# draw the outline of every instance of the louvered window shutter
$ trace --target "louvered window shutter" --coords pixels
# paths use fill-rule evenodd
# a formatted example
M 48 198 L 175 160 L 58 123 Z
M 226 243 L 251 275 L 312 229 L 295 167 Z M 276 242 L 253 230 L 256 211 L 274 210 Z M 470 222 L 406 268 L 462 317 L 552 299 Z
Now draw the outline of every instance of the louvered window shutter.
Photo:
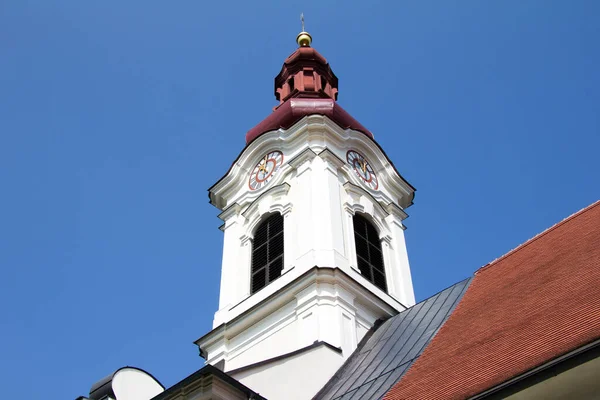
M 283 245 L 284 241 L 283 222 L 283 216 L 280 214 L 274 214 L 260 224 L 256 229 L 254 236 L 252 256 L 252 266 L 251 293 L 255 293 L 280 276 L 283 268 Z
M 381 245 L 378 233 L 375 227 L 365 218 L 359 215 L 353 216 L 354 233 L 358 267 L 364 277 L 380 289 L 387 292 L 387 287 Z

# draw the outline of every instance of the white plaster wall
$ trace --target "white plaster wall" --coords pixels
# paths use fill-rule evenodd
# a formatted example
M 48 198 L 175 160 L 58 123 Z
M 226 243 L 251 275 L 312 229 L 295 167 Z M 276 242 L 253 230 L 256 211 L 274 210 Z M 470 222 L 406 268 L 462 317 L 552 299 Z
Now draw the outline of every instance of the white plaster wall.
M 326 383 L 342 364 L 344 360 L 340 354 L 325 346 L 320 346 L 297 355 L 233 375 L 233 377 L 267 399 L 306 400 L 311 399 Z
M 413 190 L 396 172 L 378 146 L 362 133 L 342 129 L 325 117 L 313 115 L 305 118 L 288 130 L 280 130 L 264 134 L 244 150 L 228 174 L 212 188 L 210 194 L 212 203 L 222 209 L 224 242 L 220 302 L 213 324 L 224 328 L 199 344 L 208 352 L 208 363 L 226 360 L 226 369 L 234 369 L 299 349 L 319 339 L 343 349 L 342 358 L 347 358 L 377 318 L 389 316 L 415 303 L 404 236 L 404 209 L 412 203 Z M 279 211 L 284 217 L 284 272 L 281 277 L 255 294 L 250 295 L 251 252 L 254 229 L 268 214 Z M 386 294 L 366 280 L 357 268 L 352 219 L 355 213 L 365 214 L 378 229 L 382 243 L 388 289 Z M 259 192 L 249 192 L 247 184 L 248 174 L 265 153 L 275 149 L 284 153 L 284 164 L 271 182 Z M 353 149 L 365 155 L 377 173 L 379 180 L 379 190 L 373 191 L 364 186 L 346 161 L 346 151 Z M 336 275 L 331 281 L 307 286 L 298 283 L 305 274 L 316 266 L 339 269 L 356 282 L 357 291 L 350 293 Z M 279 294 L 286 289 L 288 293 L 285 301 Z M 382 304 L 389 308 L 383 311 Z
M 240 242 L 241 231 L 240 222 L 243 220 L 239 214 L 239 210 L 232 210 L 229 217 L 225 220 L 225 225 L 223 229 L 224 235 L 224 239 L 222 261 L 219 307 L 220 309 L 232 307 L 235 301 L 249 292 L 249 285 L 247 290 L 246 285 L 242 285 L 242 281 L 249 280 L 249 271 L 247 267 L 239 262 L 243 259 L 244 244 Z
M 395 296 L 400 302 L 408 306 L 415 305 L 415 299 L 405 239 L 404 234 L 404 227 L 400 218 L 395 215 L 391 214 L 385 218 L 390 230 L 389 241 L 383 241 L 384 261 L 387 261 L 385 266 L 388 277 L 388 281 Z
M 397 205 L 390 211 L 388 205 L 377 200 L 375 194 L 352 182 L 349 167 L 332 151 L 327 150 L 317 155 L 305 142 L 304 153 L 295 156 L 292 152 L 281 171 L 278 184 L 271 184 L 252 202 L 245 201 L 245 197 L 256 197 L 254 193 L 247 192 L 246 196 L 237 200 L 242 203 L 232 206 L 221 215 L 224 220 L 224 243 L 220 303 L 214 322 L 214 327 L 230 320 L 252 306 L 252 302 L 245 301 L 250 295 L 251 252 L 254 229 L 266 215 L 275 212 L 284 213 L 284 233 L 285 239 L 284 272 L 291 272 L 290 278 L 300 275 L 314 266 L 335 267 L 346 270 L 359 281 L 365 282 L 356 266 L 352 217 L 357 212 L 369 216 L 380 232 L 388 285 L 388 294 L 405 306 L 414 305 L 414 296 L 404 237 L 403 212 Z M 251 297 L 273 293 L 279 288 L 273 283 Z M 366 284 L 366 289 L 372 291 L 373 285 Z M 345 149 L 337 149 L 338 154 Z
M 274 357 L 297 350 L 301 345 L 298 333 L 297 319 L 294 304 L 290 304 L 252 325 L 250 329 L 246 329 L 239 334 L 228 339 L 227 366 L 228 370 L 242 367 L 255 362 Z

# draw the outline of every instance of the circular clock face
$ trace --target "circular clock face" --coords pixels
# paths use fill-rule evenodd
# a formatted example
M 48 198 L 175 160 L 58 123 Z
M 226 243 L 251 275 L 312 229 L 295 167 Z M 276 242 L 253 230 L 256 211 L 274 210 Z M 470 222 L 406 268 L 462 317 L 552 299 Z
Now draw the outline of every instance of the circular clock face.
M 378 180 L 376 175 L 373 169 L 364 156 L 357 152 L 353 150 L 349 150 L 347 153 L 347 161 L 353 168 L 355 172 L 361 179 L 366 186 L 373 190 L 378 190 Z
M 281 166 L 283 162 L 283 154 L 279 151 L 273 151 L 266 154 L 257 164 L 251 172 L 248 183 L 250 190 L 258 190 L 267 185 L 270 180 L 274 177 Z

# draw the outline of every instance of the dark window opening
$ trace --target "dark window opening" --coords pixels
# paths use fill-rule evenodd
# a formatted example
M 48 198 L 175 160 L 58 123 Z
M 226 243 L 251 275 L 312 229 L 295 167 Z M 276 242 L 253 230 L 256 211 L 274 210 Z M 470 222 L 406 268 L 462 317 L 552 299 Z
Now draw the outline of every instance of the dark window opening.
M 251 294 L 255 293 L 279 277 L 283 268 L 283 249 L 284 245 L 283 220 L 283 216 L 279 214 L 274 214 L 260 224 L 255 231 L 253 244 L 252 257 L 251 286 Z
M 294 78 L 292 77 L 288 82 L 290 90 L 290 93 L 294 91 L 295 88 L 294 83 Z
M 358 267 L 364 277 L 380 289 L 387 292 L 387 287 L 381 245 L 378 233 L 375 227 L 365 218 L 359 215 L 353 216 L 354 233 Z

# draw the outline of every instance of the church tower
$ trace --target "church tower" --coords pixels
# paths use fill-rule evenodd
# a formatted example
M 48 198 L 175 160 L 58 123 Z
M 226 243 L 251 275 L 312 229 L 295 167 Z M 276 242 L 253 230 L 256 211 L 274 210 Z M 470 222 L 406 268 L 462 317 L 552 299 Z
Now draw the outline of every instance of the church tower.
M 224 176 L 209 189 L 210 202 L 221 211 L 224 238 L 219 307 L 214 317 L 213 330 L 196 341 L 202 355 L 207 361 L 267 398 L 276 399 L 309 399 L 320 389 L 352 353 L 361 339 L 378 320 L 388 318 L 415 304 L 404 234 L 405 209 L 412 204 L 415 189 L 401 176 L 371 133 L 337 104 L 338 80 L 324 57 L 311 47 L 312 38 L 306 31 L 297 36 L 298 47 L 285 61 L 275 80 L 275 97 L 280 102 L 271 114 L 246 134 L 246 145 Z

